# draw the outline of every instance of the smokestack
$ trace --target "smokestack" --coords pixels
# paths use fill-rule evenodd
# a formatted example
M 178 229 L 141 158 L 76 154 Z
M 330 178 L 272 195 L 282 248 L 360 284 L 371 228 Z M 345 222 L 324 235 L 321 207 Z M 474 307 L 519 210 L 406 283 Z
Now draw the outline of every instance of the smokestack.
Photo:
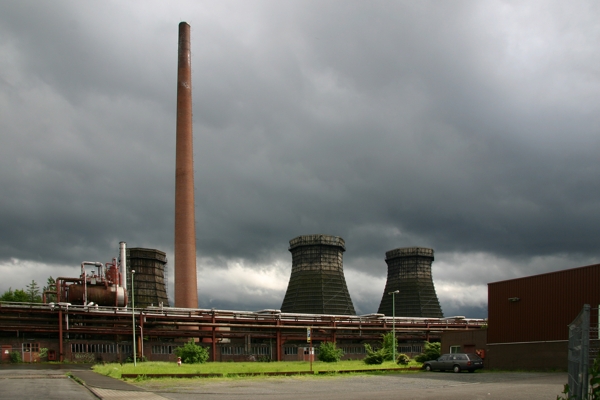
M 120 266 L 119 271 L 121 275 L 121 279 L 120 284 L 123 288 L 126 293 L 127 291 L 127 267 L 126 246 L 126 242 L 121 242 L 119 243 L 120 249 Z
M 175 307 L 186 308 L 198 308 L 196 264 L 195 210 L 194 193 L 192 115 L 191 49 L 190 44 L 190 25 L 182 21 L 179 26 L 178 65 L 177 100 L 176 147 L 176 177 L 175 200 L 175 241 L 174 245 L 175 261 Z

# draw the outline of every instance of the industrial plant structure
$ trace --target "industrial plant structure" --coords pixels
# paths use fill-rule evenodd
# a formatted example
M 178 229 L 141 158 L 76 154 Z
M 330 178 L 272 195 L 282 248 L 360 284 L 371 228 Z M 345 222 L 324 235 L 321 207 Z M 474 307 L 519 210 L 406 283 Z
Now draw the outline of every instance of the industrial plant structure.
M 124 242 L 120 243 L 119 258 L 107 263 L 83 261 L 80 276 L 57 278 L 56 290 L 44 294 L 56 295 L 56 301 L 41 304 L 0 302 L 0 342 L 3 362 L 16 350 L 26 362 L 39 361 L 42 347 L 46 349 L 48 360 L 81 362 L 124 361 L 136 356 L 155 361 L 175 360 L 174 350 L 189 338 L 194 338 L 209 350 L 211 361 L 246 360 L 259 356 L 277 360 L 302 360 L 307 346 L 307 327 L 312 329 L 312 344 L 318 347 L 321 342 L 334 342 L 346 352 L 344 358 L 364 358 L 365 343 L 379 344 L 383 334 L 395 330 L 399 343 L 398 351 L 411 355 L 420 354 L 424 341 L 438 340 L 442 332 L 478 330 L 485 324 L 485 320 L 443 319 L 431 277 L 433 250 L 420 248 L 397 249 L 387 253 L 388 279 L 379 313 L 357 316 L 346 283 L 343 271 L 344 239 L 328 235 L 305 235 L 289 240 L 292 256 L 292 272 L 281 310 L 243 311 L 198 309 L 193 161 L 190 26 L 183 21 L 179 26 L 178 51 L 174 246 L 175 308 L 168 307 L 166 280 L 166 254 L 155 249 L 131 248 L 128 253 Z M 398 290 L 395 319 L 391 314 L 385 292 Z M 131 307 L 127 298 L 133 299 L 136 307 Z
M 406 248 L 399 248 L 386 252 L 386 261 L 388 268 L 387 281 L 379 308 L 377 312 L 391 317 L 394 311 L 396 316 L 441 318 L 443 315 L 433 282 L 431 267 L 434 257 L 434 249 L 419 247 L 410 247 Z M 394 291 L 396 295 L 391 295 Z
M 281 308 L 282 312 L 297 313 L 323 314 L 355 315 L 355 310 L 346 283 L 343 270 L 343 253 L 345 249 L 345 241 L 340 237 L 328 235 L 317 234 L 300 236 L 290 240 L 289 250 L 292 254 L 292 269 L 289 284 Z
M 54 297 L 58 303 L 66 303 L 72 305 L 125 307 L 128 303 L 126 273 L 126 243 L 121 241 L 120 246 L 120 256 L 118 261 L 115 257 L 108 263 L 85 261 L 81 262 L 81 274 L 77 277 L 60 277 L 56 278 L 54 290 L 46 290 L 43 294 L 43 301 L 46 302 L 46 296 L 50 295 Z

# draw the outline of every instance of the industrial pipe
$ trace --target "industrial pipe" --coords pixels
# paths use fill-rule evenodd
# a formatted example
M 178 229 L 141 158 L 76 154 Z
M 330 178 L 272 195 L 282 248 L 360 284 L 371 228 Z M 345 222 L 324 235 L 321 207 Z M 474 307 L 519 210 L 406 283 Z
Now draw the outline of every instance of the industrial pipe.
M 119 273 L 120 271 L 119 281 L 118 285 L 123 287 L 124 291 L 127 292 L 126 272 L 126 242 L 121 242 L 119 243 L 120 249 L 120 264 Z
M 87 303 L 87 282 L 85 269 L 84 265 L 90 265 L 95 266 L 99 268 L 99 275 L 103 277 L 102 268 L 104 264 L 100 262 L 95 262 L 85 261 L 81 263 L 81 266 L 82 276 L 84 287 L 84 299 L 83 304 L 86 305 Z

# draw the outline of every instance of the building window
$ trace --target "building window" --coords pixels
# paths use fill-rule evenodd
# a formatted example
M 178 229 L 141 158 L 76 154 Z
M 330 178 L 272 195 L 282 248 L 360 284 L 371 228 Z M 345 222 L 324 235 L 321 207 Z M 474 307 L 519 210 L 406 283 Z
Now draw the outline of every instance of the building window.
M 252 354 L 259 355 L 270 355 L 270 348 L 268 347 L 254 347 L 251 349 L 252 353 Z
M 454 346 L 450 346 L 450 353 L 459 353 L 461 350 L 461 346 L 459 345 L 452 345 Z
M 423 346 L 419 344 L 400 344 L 398 348 L 398 352 L 401 353 L 417 353 L 419 354 L 423 352 Z
M 71 343 L 71 352 L 74 353 L 117 353 L 117 347 L 115 344 L 99 343 Z
M 30 352 L 39 352 L 39 343 L 23 343 L 22 346 L 22 351 L 25 352 L 29 353 Z
M 179 346 L 171 345 L 153 345 L 152 348 L 152 354 L 173 354 L 174 349 L 178 347 Z

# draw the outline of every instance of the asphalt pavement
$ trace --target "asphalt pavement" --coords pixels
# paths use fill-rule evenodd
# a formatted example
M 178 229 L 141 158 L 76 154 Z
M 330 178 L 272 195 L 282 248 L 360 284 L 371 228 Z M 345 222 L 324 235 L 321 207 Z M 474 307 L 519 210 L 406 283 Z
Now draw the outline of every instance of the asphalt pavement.
M 501 400 L 528 399 L 555 399 L 567 381 L 567 373 L 523 372 L 479 372 L 475 373 L 423 372 L 377 375 L 298 376 L 290 377 L 217 379 L 207 378 L 184 379 L 136 382 L 132 384 L 98 374 L 92 371 L 89 366 L 67 365 L 43 368 L 39 365 L 20 365 L 11 367 L 0 366 L 0 399 L 48 399 L 52 400 L 97 399 L 111 400 L 116 399 L 201 399 L 214 400 L 271 399 L 275 400 L 308 399 L 346 400 L 363 399 L 391 400 L 404 399 L 440 399 L 444 400 L 473 399 Z

